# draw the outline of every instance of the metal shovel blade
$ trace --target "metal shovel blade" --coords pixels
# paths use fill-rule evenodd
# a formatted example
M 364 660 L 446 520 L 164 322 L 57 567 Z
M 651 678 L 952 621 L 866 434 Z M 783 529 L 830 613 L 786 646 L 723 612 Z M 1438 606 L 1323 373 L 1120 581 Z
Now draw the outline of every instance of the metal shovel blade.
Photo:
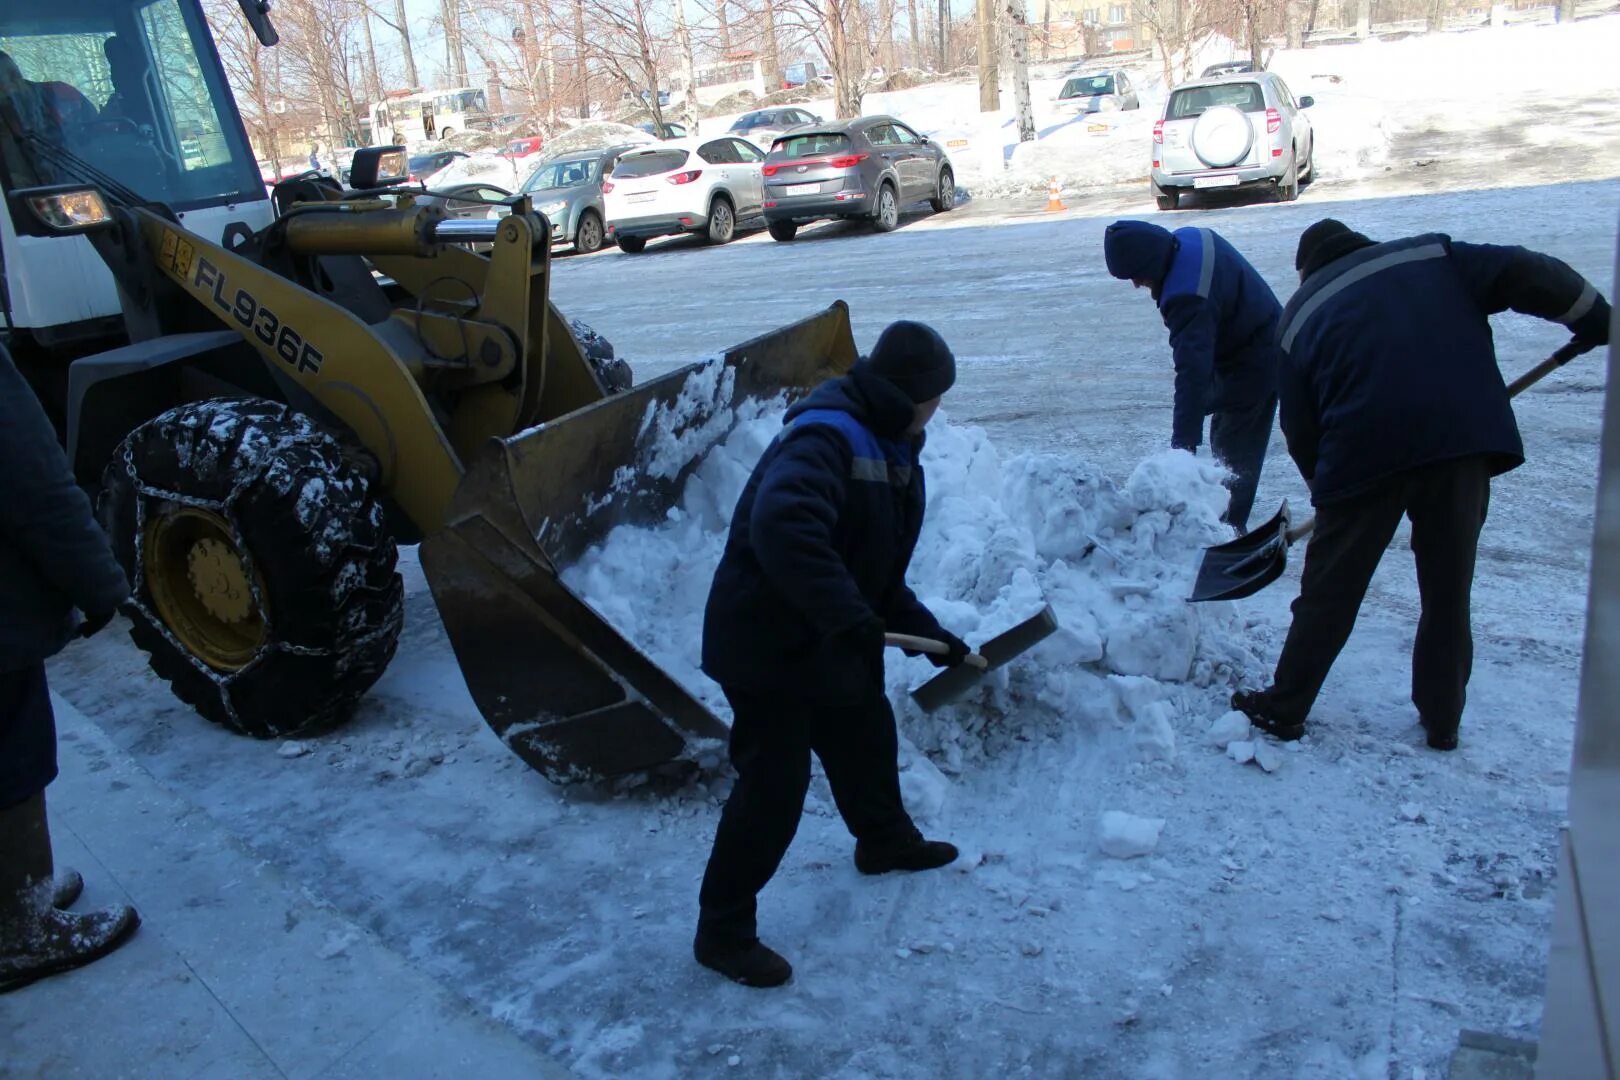
M 1205 550 L 1190 600 L 1196 602 L 1239 599 L 1252 595 L 1281 576 L 1286 568 L 1291 516 L 1286 500 L 1275 516 L 1264 524 L 1231 541 Z
M 942 671 L 912 691 L 912 697 L 926 712 L 931 712 L 956 699 L 977 685 L 985 674 L 1009 662 L 1055 632 L 1059 626 L 1053 610 L 1048 604 L 1042 611 L 989 640 L 976 651 L 988 661 L 987 668 L 981 669 L 965 664 Z

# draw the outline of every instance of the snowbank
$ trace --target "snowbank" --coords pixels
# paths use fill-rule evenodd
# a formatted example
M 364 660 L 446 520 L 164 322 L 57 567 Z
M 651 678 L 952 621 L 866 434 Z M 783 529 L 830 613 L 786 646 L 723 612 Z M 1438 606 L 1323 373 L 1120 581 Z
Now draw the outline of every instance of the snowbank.
M 1295 94 L 1316 99 L 1308 114 L 1315 131 L 1317 176 L 1326 182 L 1356 180 L 1392 166 L 1392 149 L 1403 134 L 1434 132 L 1436 154 L 1455 154 L 1459 135 L 1483 133 L 1512 120 L 1501 105 L 1504 71 L 1543 72 L 1537 92 L 1580 92 L 1599 102 L 1620 93 L 1620 71 L 1609 60 L 1620 47 L 1620 18 L 1603 18 L 1569 24 L 1418 36 L 1393 42 L 1376 41 L 1273 52 L 1268 67 L 1283 77 Z M 1045 193 L 1053 176 L 1066 192 L 1146 181 L 1150 166 L 1152 125 L 1162 112 L 1167 90 L 1158 57 L 1141 57 L 1121 63 L 1139 92 L 1140 110 L 1073 118 L 1058 111 L 1055 99 L 1066 69 L 1051 65 L 1030 81 L 1038 141 L 1019 143 L 1010 86 L 1004 87 L 1000 111 L 979 113 L 977 84 L 969 82 L 936 83 L 909 90 L 866 95 L 863 112 L 894 114 L 939 141 L 950 153 L 959 183 L 981 199 Z M 1204 48 L 1191 66 L 1194 76 L 1208 64 L 1237 55 L 1230 43 L 1216 40 Z M 1566 136 L 1560 124 L 1528 125 L 1521 134 L 1529 140 Z
M 533 166 L 532 159 L 527 158 L 515 161 L 494 152 L 482 152 L 455 159 L 452 163 L 430 177 L 427 183 L 431 189 L 440 190 L 461 184 L 476 183 L 489 183 L 509 191 L 516 191 Z
M 952 424 L 942 415 L 933 422 L 923 458 L 928 477 L 928 515 L 912 566 L 910 584 L 947 626 L 971 642 L 981 642 L 1052 603 L 1062 629 L 1021 660 L 986 678 L 982 690 L 934 714 L 921 713 L 906 693 L 935 673 L 926 660 L 889 653 L 888 684 L 906 736 L 949 771 L 994 752 L 1008 740 L 1069 725 L 1122 727 L 1144 761 L 1174 758 L 1177 686 L 1232 682 L 1253 658 L 1228 605 L 1191 606 L 1186 601 L 1201 548 L 1231 535 L 1219 519 L 1226 497 L 1218 467 L 1183 452 L 1166 451 L 1141 462 L 1122 486 L 1073 455 L 1020 455 L 1004 461 L 981 429 Z M 729 517 L 752 468 L 781 427 L 783 403 L 751 403 L 742 417 L 708 415 L 684 430 L 668 416 L 647 418 L 660 429 L 643 462 L 646 472 L 666 477 L 713 446 L 686 483 L 680 503 L 655 528 L 618 527 L 563 574 L 564 581 L 718 715 L 730 716 L 721 690 L 700 671 L 701 620 L 712 575 L 722 553 Z M 712 364 L 694 376 L 693 403 L 715 400 Z

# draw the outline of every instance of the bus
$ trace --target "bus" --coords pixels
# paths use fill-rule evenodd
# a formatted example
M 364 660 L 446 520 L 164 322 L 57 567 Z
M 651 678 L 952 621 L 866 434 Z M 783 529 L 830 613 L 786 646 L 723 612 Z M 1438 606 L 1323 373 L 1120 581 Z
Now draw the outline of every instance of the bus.
M 709 106 L 727 96 L 746 90 L 758 97 L 767 93 L 763 63 L 759 58 L 727 59 L 719 63 L 695 66 L 694 73 L 697 100 L 700 105 Z
M 493 123 L 484 90 L 467 87 L 459 87 L 420 93 L 393 94 L 368 108 L 369 138 L 373 145 L 409 144 L 443 139 L 459 132 L 471 130 L 491 130 Z

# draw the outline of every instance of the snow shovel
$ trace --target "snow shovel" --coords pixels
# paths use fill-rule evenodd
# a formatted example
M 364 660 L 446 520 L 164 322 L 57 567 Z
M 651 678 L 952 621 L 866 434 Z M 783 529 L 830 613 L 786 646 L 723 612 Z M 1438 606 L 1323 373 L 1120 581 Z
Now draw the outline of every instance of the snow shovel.
M 925 711 L 932 712 L 972 689 L 986 673 L 1007 663 L 1051 635 L 1059 627 L 1053 610 L 1048 604 L 1037 614 L 987 641 L 960 666 L 942 671 L 912 691 L 912 696 Z M 948 652 L 948 646 L 941 642 L 889 633 L 886 637 L 887 643 L 941 655 Z
M 1190 601 L 1195 602 L 1240 599 L 1254 594 L 1280 577 L 1286 568 L 1288 548 L 1314 529 L 1314 516 L 1295 526 L 1285 500 L 1277 514 L 1263 525 L 1231 541 L 1205 549 Z M 1513 381 L 1507 389 L 1512 398 L 1590 348 L 1572 340 L 1562 346 L 1548 358 Z

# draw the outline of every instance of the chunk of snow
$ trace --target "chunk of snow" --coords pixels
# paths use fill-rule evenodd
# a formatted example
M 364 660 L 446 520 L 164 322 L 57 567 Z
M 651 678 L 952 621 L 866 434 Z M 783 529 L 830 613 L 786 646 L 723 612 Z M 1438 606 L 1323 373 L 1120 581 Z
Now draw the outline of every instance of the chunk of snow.
M 1218 748 L 1224 750 L 1233 742 L 1248 740 L 1251 726 L 1248 716 L 1240 711 L 1233 710 L 1224 714 L 1212 723 L 1207 733 L 1208 741 Z
M 1099 846 L 1105 854 L 1115 858 L 1125 859 L 1147 855 L 1156 849 L 1160 833 L 1165 823 L 1164 819 L 1141 817 L 1120 811 L 1107 811 L 1102 815 L 1099 836 Z
M 1281 752 L 1274 742 L 1264 739 L 1253 741 L 1253 761 L 1268 773 L 1274 773 L 1280 768 L 1283 760 Z
M 310 743 L 294 740 L 288 740 L 282 742 L 277 751 L 278 755 L 283 758 L 290 759 L 302 757 L 311 753 L 312 749 Z
M 1226 749 L 1229 757 L 1241 765 L 1255 759 L 1255 742 L 1248 740 L 1237 740 L 1229 743 Z

